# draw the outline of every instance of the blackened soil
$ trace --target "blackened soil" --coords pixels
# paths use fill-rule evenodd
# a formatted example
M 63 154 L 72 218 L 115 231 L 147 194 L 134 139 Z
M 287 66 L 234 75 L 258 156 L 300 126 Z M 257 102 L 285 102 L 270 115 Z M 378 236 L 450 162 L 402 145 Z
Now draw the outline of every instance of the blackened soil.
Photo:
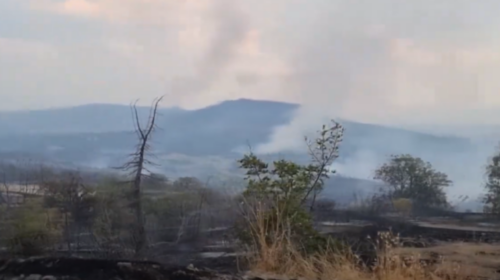
M 28 276 L 37 279 L 63 279 L 86 280 L 107 280 L 111 279 L 122 280 L 186 280 L 236 279 L 236 276 L 222 274 L 211 270 L 189 267 L 167 266 L 156 262 L 146 261 L 112 260 L 71 258 L 38 257 L 24 259 L 16 259 L 4 260 L 0 262 L 0 279 L 22 279 Z

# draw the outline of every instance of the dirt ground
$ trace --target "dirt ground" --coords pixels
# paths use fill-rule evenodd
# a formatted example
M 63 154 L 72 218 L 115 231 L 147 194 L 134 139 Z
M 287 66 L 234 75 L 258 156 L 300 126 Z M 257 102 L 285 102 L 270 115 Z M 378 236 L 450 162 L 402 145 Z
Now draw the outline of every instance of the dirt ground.
M 474 275 L 488 277 L 500 273 L 500 244 L 458 243 L 456 243 L 448 243 L 426 248 L 400 248 L 396 249 L 399 254 L 406 255 L 419 256 L 424 259 L 441 259 L 444 263 L 452 265 L 454 264 L 458 264 L 467 271 L 470 271 L 469 275 Z

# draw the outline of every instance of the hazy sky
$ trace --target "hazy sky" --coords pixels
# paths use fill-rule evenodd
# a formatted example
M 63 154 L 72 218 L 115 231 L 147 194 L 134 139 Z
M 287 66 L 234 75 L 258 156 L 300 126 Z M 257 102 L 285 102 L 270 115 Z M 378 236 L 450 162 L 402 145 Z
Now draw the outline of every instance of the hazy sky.
M 303 122 L 333 114 L 356 120 L 389 123 L 500 123 L 500 16 L 500 0 L 468 0 L 412 1 L 388 0 L 0 0 L 0 110 L 33 109 L 102 102 L 126 103 L 138 97 L 148 103 L 156 96 L 167 94 L 164 104 L 195 108 L 228 99 L 241 98 L 271 99 L 299 102 L 305 105 L 297 120 Z

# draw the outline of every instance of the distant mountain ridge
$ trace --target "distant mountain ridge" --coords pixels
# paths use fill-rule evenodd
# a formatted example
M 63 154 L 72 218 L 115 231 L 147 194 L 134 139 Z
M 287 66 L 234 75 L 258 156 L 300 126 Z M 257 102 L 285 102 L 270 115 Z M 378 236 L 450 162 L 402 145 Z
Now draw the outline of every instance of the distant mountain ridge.
M 96 103 L 71 107 L 40 110 L 28 110 L 8 112 L 0 112 L 0 135 L 17 134 L 50 133 L 80 133 L 84 132 L 88 133 L 105 132 L 128 131 L 133 127 L 130 106 L 113 104 L 100 104 Z M 182 112 L 183 110 L 179 108 L 162 108 L 158 111 L 162 115 L 168 115 Z M 139 115 L 145 116 L 149 113 L 150 107 L 141 106 L 137 107 Z
M 161 165 L 161 171 L 173 176 L 204 176 L 221 173 L 231 176 L 240 174 L 236 162 L 242 155 L 234 150 L 250 144 L 254 147 L 268 142 L 276 127 L 290 124 L 299 105 L 291 103 L 243 99 L 226 101 L 196 110 L 185 110 L 178 108 L 160 108 L 157 123 L 160 129 L 154 133 L 151 143 L 155 156 L 154 161 Z M 76 107 L 38 111 L 0 112 L 0 153 L 12 159 L 16 155 L 30 155 L 48 160 L 98 168 L 115 167 L 123 164 L 126 155 L 132 151 L 137 142 L 129 106 L 108 104 L 91 104 Z M 374 168 L 392 154 L 409 153 L 429 161 L 439 169 L 449 174 L 453 180 L 463 180 L 461 188 L 465 189 L 480 183 L 474 176 L 480 174 L 473 168 L 480 167 L 488 155 L 477 152 L 484 147 L 464 137 L 441 136 L 392 127 L 340 120 L 345 128 L 344 139 L 340 148 L 340 156 L 334 163 L 339 175 L 354 177 L 346 179 L 339 177 L 332 179 L 332 185 L 326 193 L 351 197 L 354 190 L 372 191 L 378 187 L 371 180 Z M 300 162 L 309 160 L 305 145 L 303 152 L 260 155 L 266 161 L 281 157 Z M 149 113 L 150 107 L 137 107 L 143 121 Z M 336 190 L 337 184 L 350 186 Z M 309 125 L 319 129 L 322 123 Z M 175 158 L 175 154 L 184 156 Z
M 273 129 L 280 125 L 290 124 L 294 111 L 299 108 L 299 104 L 243 99 L 223 102 L 197 110 L 185 110 L 177 108 L 161 108 L 157 124 L 162 129 L 155 134 L 154 143 L 159 152 L 168 153 L 178 153 L 192 155 L 222 155 L 231 153 L 234 148 L 250 143 L 254 145 L 268 141 Z M 49 110 L 14 112 L 0 112 L 0 149 L 5 151 L 24 150 L 32 152 L 58 149 L 66 152 L 73 151 L 77 153 L 82 151 L 113 150 L 131 149 L 135 142 L 131 112 L 129 106 L 104 104 L 91 104 L 75 107 Z M 359 149 L 377 149 L 389 152 L 405 152 L 422 145 L 431 150 L 449 151 L 467 148 L 470 144 L 468 139 L 456 137 L 440 137 L 429 134 L 372 124 L 366 124 L 348 121 L 341 121 L 346 129 L 343 149 L 345 153 Z M 149 107 L 137 107 L 139 114 L 145 119 L 149 112 Z

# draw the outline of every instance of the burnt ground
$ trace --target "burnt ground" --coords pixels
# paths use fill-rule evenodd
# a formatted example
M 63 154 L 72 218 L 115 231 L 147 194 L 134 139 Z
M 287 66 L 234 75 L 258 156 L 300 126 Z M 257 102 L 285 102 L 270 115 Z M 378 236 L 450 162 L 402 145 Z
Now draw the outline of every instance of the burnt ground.
M 248 269 L 244 259 L 233 256 L 220 256 L 222 257 L 210 258 L 193 258 L 190 264 L 197 268 L 213 270 L 223 273 L 232 274 L 237 274 Z
M 88 259 L 56 257 L 32 257 L 34 258 L 5 260 L 0 263 L 0 279 L 5 280 L 23 279 L 40 280 L 57 280 L 61 279 L 74 280 L 108 280 L 112 279 L 119 280 L 182 280 L 239 279 L 236 275 L 224 274 L 210 270 L 191 267 L 167 266 L 156 262 L 144 261 L 115 260 L 93 259 Z
M 82 258 L 56 257 L 40 257 L 25 259 L 13 259 L 0 261 L 0 279 L 43 279 L 47 280 L 62 279 L 86 280 L 117 279 L 130 280 L 177 279 L 181 280 L 222 279 L 240 279 L 241 272 L 246 270 L 243 261 L 233 256 L 221 256 L 213 258 L 201 258 L 194 254 L 174 254 L 167 256 L 163 256 L 161 262 Z M 444 261 L 455 262 L 467 267 L 472 274 L 489 278 L 483 279 L 499 279 L 500 277 L 490 278 L 491 275 L 499 275 L 500 269 L 500 232 L 488 230 L 482 232 L 480 228 L 467 228 L 448 225 L 444 226 L 420 224 L 386 224 L 380 225 L 369 225 L 350 230 L 344 230 L 329 234 L 348 241 L 367 263 L 373 261 L 372 247 L 366 240 L 367 235 L 375 236 L 378 231 L 392 230 L 396 233 L 400 232 L 404 247 L 396 249 L 398 254 L 417 256 L 422 260 L 435 263 Z

